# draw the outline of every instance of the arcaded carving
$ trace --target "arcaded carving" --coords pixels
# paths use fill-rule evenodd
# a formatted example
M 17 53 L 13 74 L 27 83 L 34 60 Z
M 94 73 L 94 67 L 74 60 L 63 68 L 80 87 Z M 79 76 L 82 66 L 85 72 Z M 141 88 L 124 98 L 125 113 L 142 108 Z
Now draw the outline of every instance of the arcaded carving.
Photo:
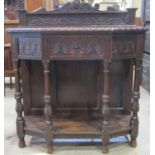
M 50 52 L 50 55 L 73 55 L 103 55 L 104 51 L 104 43 L 101 44 L 103 38 L 99 37 L 94 38 L 86 37 L 82 37 L 78 38 L 77 36 L 76 40 L 73 36 L 71 37 L 66 37 L 60 36 L 59 38 L 57 37 L 53 37 L 56 39 L 50 39 L 50 43 L 51 41 L 52 43 L 48 48 Z M 91 41 L 89 40 L 92 39 Z
M 33 15 L 29 16 L 28 20 L 27 21 L 27 25 L 33 26 L 37 25 L 38 26 L 52 26 L 59 25 L 63 26 L 68 25 L 124 25 L 126 21 L 126 17 L 122 14 L 123 15 L 109 15 L 111 14 L 104 15 L 100 14 L 100 15 L 93 14 L 95 15 L 86 15 L 86 14 L 82 16 L 76 16 L 72 14 L 67 16 L 54 16 L 42 15 L 42 17 L 38 16 L 40 15 Z

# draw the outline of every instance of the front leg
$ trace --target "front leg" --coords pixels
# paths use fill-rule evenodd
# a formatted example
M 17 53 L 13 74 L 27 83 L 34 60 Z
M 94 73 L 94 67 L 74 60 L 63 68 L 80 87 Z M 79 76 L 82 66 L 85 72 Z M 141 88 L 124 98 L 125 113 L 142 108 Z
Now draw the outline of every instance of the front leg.
M 140 82 L 140 78 L 141 62 L 139 60 L 135 60 L 135 69 L 134 84 L 133 100 L 132 107 L 132 116 L 130 121 L 131 129 L 131 135 L 130 133 L 131 137 L 130 145 L 131 147 L 135 147 L 137 146 L 137 142 L 136 139 L 138 135 L 138 130 L 139 122 L 138 117 L 139 105 L 139 101 L 138 101 L 140 96 L 139 89 Z
M 20 70 L 19 72 L 20 68 L 19 70 L 20 66 L 20 62 L 19 60 L 15 60 L 13 61 L 15 76 L 15 91 L 16 107 L 17 117 L 16 122 L 17 134 L 19 139 L 19 143 L 18 144 L 20 148 L 26 147 L 25 146 L 25 142 L 24 138 L 25 134 L 24 131 L 24 127 L 25 123 L 23 115 L 23 106 L 21 98 L 22 99 L 21 87 L 20 78 Z
M 109 152 L 108 148 L 110 136 L 109 133 L 108 125 L 109 127 L 109 112 L 110 114 L 109 110 L 110 94 L 110 62 L 103 62 L 103 88 L 102 105 L 102 114 L 103 118 L 102 127 L 102 151 L 103 153 L 107 153 Z
M 50 77 L 49 72 L 50 74 L 49 66 L 50 62 L 45 60 L 44 62 L 43 60 L 44 74 L 44 102 L 45 106 L 44 110 L 45 120 L 46 129 L 45 130 L 45 139 L 47 143 L 47 153 L 49 153 L 49 154 L 53 153 L 53 143 L 52 141 L 53 137 L 53 133 L 52 129 L 53 131 L 52 115 L 52 107 L 51 102 L 50 87 Z

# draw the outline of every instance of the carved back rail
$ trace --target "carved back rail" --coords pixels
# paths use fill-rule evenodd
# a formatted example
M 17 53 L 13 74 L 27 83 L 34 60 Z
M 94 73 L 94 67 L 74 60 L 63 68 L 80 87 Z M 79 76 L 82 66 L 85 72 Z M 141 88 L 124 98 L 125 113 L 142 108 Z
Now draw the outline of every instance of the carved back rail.
M 19 18 L 21 25 L 34 26 L 72 26 L 95 25 L 95 26 L 100 25 L 133 25 L 135 22 L 135 15 L 136 9 L 134 8 L 130 8 L 126 10 L 128 11 L 102 11 L 98 10 L 98 7 L 93 7 L 88 3 L 82 3 L 78 1 L 75 1 L 71 3 L 66 3 L 64 6 L 53 11 L 47 11 L 43 8 L 41 8 L 33 12 L 29 13 L 25 10 L 23 9 L 23 5 L 18 1 L 17 9 L 18 9 L 19 14 Z M 22 6 L 21 8 L 19 7 Z

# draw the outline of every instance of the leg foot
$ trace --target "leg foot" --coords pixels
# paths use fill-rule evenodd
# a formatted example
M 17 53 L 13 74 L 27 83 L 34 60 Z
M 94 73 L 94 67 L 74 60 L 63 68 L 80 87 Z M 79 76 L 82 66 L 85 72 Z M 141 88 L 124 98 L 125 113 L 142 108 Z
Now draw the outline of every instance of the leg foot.
M 109 151 L 108 146 L 102 146 L 102 153 L 107 154 L 108 154 Z
M 53 147 L 52 143 L 48 144 L 47 145 L 47 152 L 48 154 L 52 154 L 53 152 Z
M 24 148 L 25 146 L 25 142 L 24 138 L 19 138 L 19 142 L 18 145 L 20 148 Z
M 109 135 L 108 129 L 107 128 L 105 129 L 104 130 L 102 137 L 102 153 L 107 154 L 109 152 L 109 148 L 108 148 L 110 136 Z
M 136 138 L 131 138 L 130 145 L 130 146 L 134 148 L 138 145 L 137 144 Z

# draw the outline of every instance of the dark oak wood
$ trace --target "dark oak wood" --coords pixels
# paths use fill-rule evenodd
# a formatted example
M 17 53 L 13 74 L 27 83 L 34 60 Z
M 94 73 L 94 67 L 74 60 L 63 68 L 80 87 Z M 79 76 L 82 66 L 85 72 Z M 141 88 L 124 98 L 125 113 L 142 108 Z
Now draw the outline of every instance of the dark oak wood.
M 17 130 L 17 134 L 19 139 L 19 143 L 18 144 L 20 148 L 21 148 L 25 147 L 25 143 L 24 138 L 25 134 L 24 131 L 24 127 L 25 123 L 23 115 L 23 106 L 21 98 L 22 99 L 21 87 L 20 80 L 20 62 L 19 60 L 15 60 L 13 61 L 15 76 L 15 91 L 16 107 L 17 117 L 16 122 Z
M 103 136 L 102 138 L 103 144 L 102 149 L 103 153 L 108 153 L 108 149 L 109 139 L 110 138 L 109 133 L 108 124 L 109 126 L 109 117 L 110 113 L 109 109 L 110 95 L 110 62 L 105 62 L 107 61 L 103 62 L 103 82 L 104 80 L 103 85 L 103 93 L 102 100 L 103 104 L 102 109 L 103 120 L 102 124 L 103 128 L 102 126 L 102 132 Z
M 137 60 L 135 62 L 135 70 L 134 85 L 133 97 L 132 110 L 131 125 L 132 128 L 131 133 L 131 140 L 130 144 L 132 147 L 136 147 L 137 144 L 136 139 L 138 135 L 138 127 L 139 123 L 138 118 L 139 105 L 138 100 L 140 96 L 139 90 L 140 80 L 140 69 L 141 71 L 140 65 L 141 67 L 141 62 Z
M 53 119 L 53 123 L 54 127 L 53 132 L 53 137 L 56 138 L 101 138 L 102 134 L 101 132 L 102 128 L 101 121 L 102 123 L 102 118 L 97 118 L 90 121 L 87 120 L 89 119 L 80 119 L 76 118 L 72 119 L 68 118 L 55 119 L 57 118 Z M 124 135 L 128 133 L 131 129 L 130 124 L 130 120 L 131 116 L 129 115 L 124 115 L 123 119 L 122 116 L 123 115 L 110 115 L 109 120 L 109 124 L 110 122 L 111 126 L 108 126 L 110 137 L 114 137 L 124 133 Z M 32 135 L 35 135 L 41 137 L 45 137 L 45 132 L 46 126 L 44 122 L 44 118 L 43 116 L 33 115 L 29 115 L 25 116 L 25 127 L 24 127 L 26 134 L 34 136 Z M 117 119 L 121 119 L 120 120 L 118 123 L 114 123 L 119 120 Z
M 43 62 L 44 70 L 44 100 L 45 106 L 44 110 L 45 120 L 46 125 L 45 132 L 46 132 L 45 134 L 45 138 L 47 142 L 47 149 L 48 147 L 47 153 L 52 153 L 53 151 L 53 146 L 51 142 L 51 140 L 53 136 L 52 129 L 53 131 L 52 115 L 52 106 L 50 105 L 51 99 L 50 91 L 50 87 L 49 83 L 50 81 L 49 72 L 50 74 L 49 67 L 49 61 L 44 60 Z
M 23 104 L 21 101 L 21 95 L 17 103 L 18 107 L 17 114 L 19 119 L 17 127 L 18 136 L 20 141 L 20 145 L 24 146 L 24 134 L 35 136 L 39 136 L 45 138 L 47 145 L 47 153 L 53 153 L 53 138 L 102 138 L 102 144 L 101 148 L 103 153 L 108 153 L 108 147 L 110 138 L 130 134 L 131 138 L 130 145 L 135 147 L 138 134 L 138 109 L 140 66 L 142 59 L 142 54 L 144 43 L 144 38 L 146 29 L 132 25 L 128 25 L 126 12 L 101 12 L 91 7 L 83 10 L 79 9 L 67 11 L 70 5 L 52 12 L 47 12 L 44 10 L 34 13 L 27 13 L 21 10 L 26 15 L 23 19 L 26 26 L 7 30 L 11 33 L 13 51 L 12 58 L 15 64 L 16 78 L 16 92 L 21 94 L 20 87 L 20 78 L 23 92 Z M 120 17 L 124 16 L 122 25 L 115 25 L 116 15 Z M 66 20 L 69 16 L 76 17 L 76 22 Z M 21 79 L 19 76 L 19 61 L 21 68 Z M 87 19 L 84 24 L 82 15 Z M 90 16 L 97 21 L 92 20 L 88 20 Z M 84 5 L 77 3 L 83 9 Z M 113 26 L 108 25 L 110 20 Z M 50 20 L 47 27 L 47 19 Z M 103 18 L 107 19 L 103 23 Z M 22 114 L 24 110 L 24 118 Z M 131 18 L 134 18 L 133 13 Z M 34 22 L 34 17 L 37 20 Z

